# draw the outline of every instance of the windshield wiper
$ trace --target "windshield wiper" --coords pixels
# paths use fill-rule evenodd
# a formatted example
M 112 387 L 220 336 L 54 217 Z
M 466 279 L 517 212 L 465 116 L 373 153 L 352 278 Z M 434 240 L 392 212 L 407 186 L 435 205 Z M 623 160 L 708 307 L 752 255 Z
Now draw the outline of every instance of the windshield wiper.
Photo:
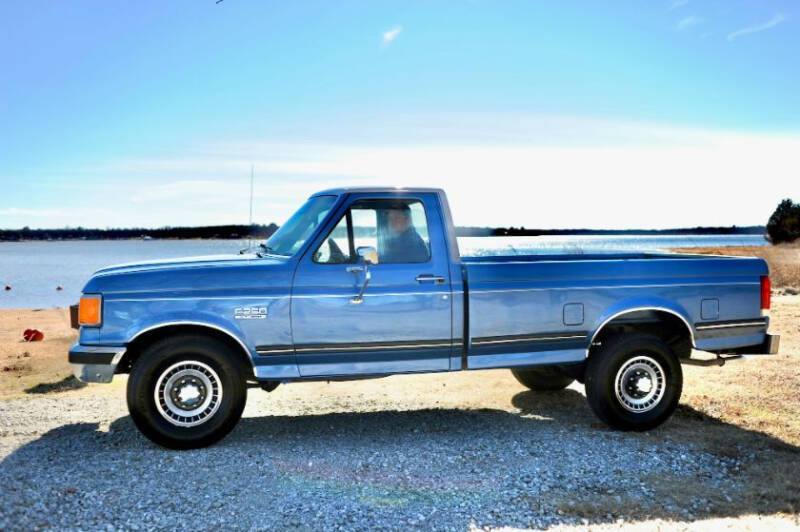
M 264 243 L 259 243 L 258 248 L 263 250 L 266 253 L 268 253 L 274 249 L 270 247 L 265 245 Z M 248 252 L 253 248 L 251 247 L 250 247 L 239 250 L 239 254 L 242 255 Z M 263 254 L 259 251 L 255 251 L 255 253 L 259 258 L 263 258 Z
M 274 248 L 263 243 L 259 243 L 258 248 L 262 251 L 257 251 L 256 254 L 261 258 L 263 258 L 264 254 L 270 254 L 274 255 L 283 256 L 280 254 L 275 252 Z

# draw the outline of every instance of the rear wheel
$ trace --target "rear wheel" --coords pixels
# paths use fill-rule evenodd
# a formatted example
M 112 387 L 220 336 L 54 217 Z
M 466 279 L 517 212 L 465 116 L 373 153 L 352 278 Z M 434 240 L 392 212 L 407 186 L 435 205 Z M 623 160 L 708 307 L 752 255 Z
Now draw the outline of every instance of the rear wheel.
M 680 363 L 672 350 L 657 337 L 649 334 L 635 333 L 612 338 L 590 356 L 586 371 L 586 394 L 590 407 L 601 420 L 616 429 L 643 431 L 656 427 L 668 419 L 676 409 L 682 390 L 682 373 Z
M 564 389 L 572 383 L 574 378 L 562 373 L 557 367 L 542 367 L 533 369 L 511 369 L 512 373 L 517 381 L 533 391 L 555 391 Z
M 243 369 L 228 346 L 210 337 L 183 335 L 164 339 L 146 348 L 132 368 L 127 389 L 127 400 L 131 418 L 142 433 L 157 444 L 174 449 L 190 449 L 211 445 L 229 433 L 235 426 L 240 418 L 245 405 L 247 388 Z

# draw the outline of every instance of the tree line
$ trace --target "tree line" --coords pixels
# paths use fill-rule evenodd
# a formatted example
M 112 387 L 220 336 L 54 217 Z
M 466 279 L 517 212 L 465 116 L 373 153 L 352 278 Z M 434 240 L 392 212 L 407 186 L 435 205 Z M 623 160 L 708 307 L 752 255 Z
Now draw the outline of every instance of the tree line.
M 278 227 L 275 223 L 268 224 L 202 226 L 196 227 L 166 227 L 153 229 L 141 228 L 118 228 L 102 229 L 81 227 L 54 229 L 31 229 L 27 227 L 16 230 L 0 230 L 0 241 L 47 240 L 111 240 L 144 238 L 151 239 L 233 239 L 254 238 L 265 239 L 272 235 Z M 533 229 L 522 227 L 456 227 L 456 236 L 536 236 L 559 235 L 637 235 L 670 234 L 684 235 L 699 234 L 765 234 L 765 226 L 754 226 L 734 227 L 702 227 L 648 230 L 644 229 L 619 230 L 587 229 Z
M 794 241 L 800 237 L 800 205 L 787 198 L 781 201 L 765 226 L 696 227 L 688 228 L 612 230 L 604 229 L 536 229 L 521 227 L 456 227 L 456 236 L 535 236 L 580 235 L 692 235 L 703 234 L 726 235 L 767 235 L 770 241 L 775 244 Z M 119 228 L 101 229 L 80 227 L 56 229 L 31 229 L 27 226 L 20 229 L 0 229 L 0 241 L 47 240 L 109 240 L 142 238 L 151 239 L 234 239 L 255 238 L 264 239 L 272 235 L 279 227 L 274 223 L 267 224 L 202 226 L 196 227 L 165 227 L 153 229 L 141 228 Z
M 261 224 L 243 225 L 232 224 L 228 225 L 189 227 L 165 227 L 153 229 L 141 228 L 114 228 L 102 229 L 77 227 L 73 228 L 49 229 L 32 229 L 25 227 L 16 230 L 0 229 L 0 241 L 45 240 L 113 240 L 142 238 L 143 239 L 220 239 L 267 238 L 277 230 L 278 226 L 273 223 L 265 225 Z

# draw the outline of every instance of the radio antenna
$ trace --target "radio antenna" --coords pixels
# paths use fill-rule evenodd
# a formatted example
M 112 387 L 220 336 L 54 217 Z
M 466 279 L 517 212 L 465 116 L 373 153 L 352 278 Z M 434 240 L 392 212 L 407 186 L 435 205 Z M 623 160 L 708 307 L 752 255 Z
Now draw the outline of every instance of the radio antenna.
M 254 178 L 254 166 L 255 165 L 251 164 L 250 195 L 249 214 L 248 237 L 248 250 L 251 246 L 251 239 L 253 220 L 253 200 Z

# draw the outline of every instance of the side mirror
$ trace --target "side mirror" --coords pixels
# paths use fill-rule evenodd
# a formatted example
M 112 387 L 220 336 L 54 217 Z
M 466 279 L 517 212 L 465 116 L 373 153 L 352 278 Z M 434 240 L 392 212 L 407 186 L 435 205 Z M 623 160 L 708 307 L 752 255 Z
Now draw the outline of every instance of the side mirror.
M 362 262 L 368 265 L 374 265 L 379 263 L 377 251 L 374 247 L 368 246 L 361 246 L 356 249 L 356 252 L 361 262 Z

